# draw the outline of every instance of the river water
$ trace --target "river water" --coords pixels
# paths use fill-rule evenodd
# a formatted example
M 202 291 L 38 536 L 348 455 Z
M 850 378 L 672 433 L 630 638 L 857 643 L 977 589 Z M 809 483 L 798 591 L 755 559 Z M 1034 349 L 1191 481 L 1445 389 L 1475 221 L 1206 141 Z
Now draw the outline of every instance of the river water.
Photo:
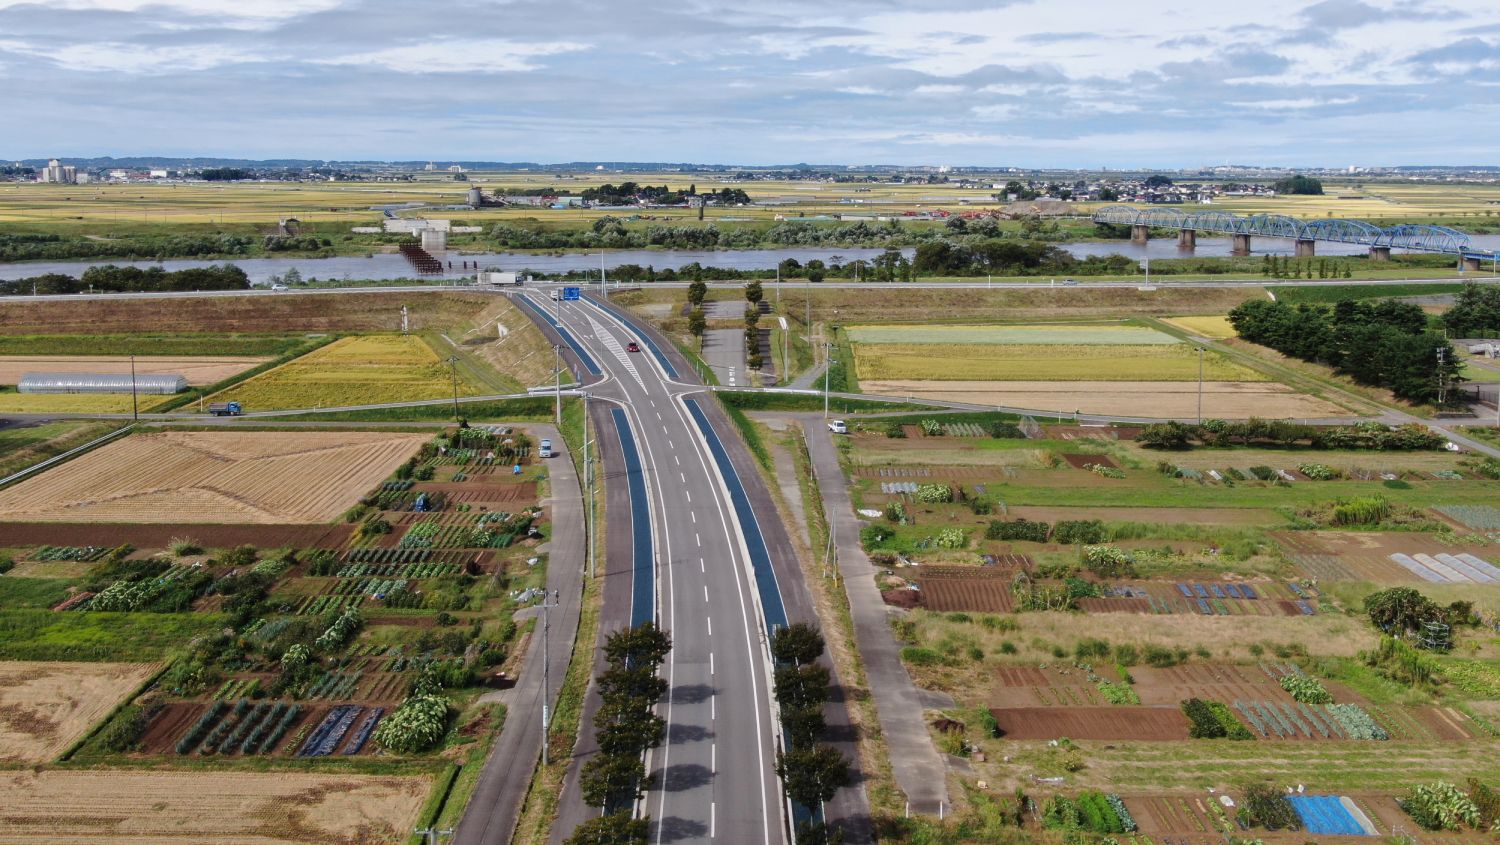
M 253 283 L 263 283 L 294 268 L 305 278 L 344 280 L 384 280 L 414 277 L 413 269 L 400 254 L 380 253 L 368 256 L 342 256 L 326 258 L 282 257 L 219 260 L 175 259 L 157 262 L 112 260 L 16 262 L 0 263 L 0 281 L 53 273 L 79 276 L 90 266 L 110 264 L 177 270 L 230 263 L 242 267 Z M 878 248 L 784 248 L 741 250 L 617 250 L 604 252 L 605 267 L 630 264 L 674 270 L 695 262 L 705 266 L 744 270 L 773 269 L 784 259 L 833 261 L 870 260 L 885 251 Z M 531 254 L 510 252 L 467 254 L 451 251 L 440 256 L 450 267 L 451 276 L 473 275 L 475 267 L 523 272 L 551 273 L 599 270 L 600 253 Z M 1057 246 L 1080 258 L 1118 254 L 1137 260 L 1189 257 L 1221 257 L 1230 255 L 1229 238 L 1199 238 L 1195 252 L 1179 252 L 1175 239 L 1154 239 L 1145 248 L 1126 241 L 1062 243 Z M 1254 238 L 1252 244 L 1254 254 L 1292 255 L 1295 243 L 1286 239 Z M 1366 248 L 1354 245 L 1318 242 L 1319 256 L 1364 255 Z M 1500 235 L 1472 236 L 1472 246 L 1486 250 L 1500 249 Z M 902 250 L 909 257 L 913 249 Z

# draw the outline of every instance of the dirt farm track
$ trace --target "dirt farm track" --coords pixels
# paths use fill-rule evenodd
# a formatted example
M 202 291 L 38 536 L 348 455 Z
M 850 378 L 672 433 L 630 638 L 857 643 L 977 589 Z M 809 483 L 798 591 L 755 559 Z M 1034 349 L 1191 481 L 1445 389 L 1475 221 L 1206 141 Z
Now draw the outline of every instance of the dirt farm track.
M 331 521 L 390 473 L 423 443 L 426 435 L 354 432 L 164 432 L 129 436 L 0 492 L 0 520 L 22 522 L 216 523 L 305 524 Z
M 279 845 L 283 843 L 316 843 L 320 845 L 368 845 L 406 842 L 427 793 L 429 780 L 421 777 L 319 775 L 290 772 L 250 773 L 112 771 L 22 771 L 0 773 L 0 789 L 6 796 L 0 815 L 0 845 L 99 845 L 104 842 L 143 845 L 214 843 L 218 845 Z

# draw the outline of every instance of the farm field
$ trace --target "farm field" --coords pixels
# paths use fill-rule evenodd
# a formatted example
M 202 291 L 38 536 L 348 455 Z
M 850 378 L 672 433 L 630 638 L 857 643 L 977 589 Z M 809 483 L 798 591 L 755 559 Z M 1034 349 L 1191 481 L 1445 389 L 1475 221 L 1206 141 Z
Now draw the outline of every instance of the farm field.
M 861 382 L 877 380 L 917 380 L 964 381 L 981 379 L 997 381 L 1113 381 L 1138 382 L 1196 381 L 1199 374 L 1199 357 L 1190 345 L 1176 343 L 1126 344 L 1011 344 L 855 343 L 854 350 L 856 368 Z M 1214 382 L 1265 382 L 1266 376 L 1232 362 L 1221 355 L 1210 353 L 1204 357 L 1204 379 Z
M 1164 322 L 1197 336 L 1213 339 L 1222 339 L 1235 337 L 1236 333 L 1226 316 L 1183 316 L 1166 318 Z
M 1034 788 L 1040 778 L 1066 777 L 1066 791 L 1092 788 L 1121 792 L 1129 806 L 1134 792 L 1210 785 L 1221 789 L 1262 777 L 1319 790 L 1395 789 L 1434 779 L 1495 778 L 1500 771 L 1489 759 L 1497 747 L 1487 723 L 1500 690 L 1500 657 L 1490 633 L 1500 586 L 1479 581 L 1500 558 L 1500 485 L 1473 472 L 1473 458 L 1441 451 L 1388 452 L 1263 445 L 1156 450 L 1135 441 L 1142 428 L 1048 425 L 997 414 L 967 413 L 925 419 L 919 414 L 851 420 L 842 459 L 864 521 L 861 535 L 906 666 L 917 685 L 953 699 L 933 728 L 942 748 L 958 747 L 953 730 L 984 754 L 970 758 L 973 775 L 997 789 Z M 1379 650 L 1382 635 L 1365 612 L 1365 597 L 1394 586 L 1411 586 L 1442 608 L 1454 601 L 1472 601 L 1480 626 L 1454 628 L 1455 650 L 1431 658 L 1445 681 L 1414 687 L 1364 657 Z M 1334 526 L 1326 517 L 1331 502 L 1382 496 L 1397 515 L 1374 526 Z M 1237 742 L 1192 739 L 1195 720 L 1182 706 L 1190 698 L 1212 703 L 1247 735 Z
M 344 406 L 447 398 L 453 395 L 453 376 L 448 366 L 433 348 L 420 337 L 409 335 L 375 335 L 344 338 L 210 397 L 206 401 L 239 401 L 249 410 L 271 410 Z M 475 395 L 487 392 L 469 379 L 462 368 L 457 375 L 459 395 Z
M 1173 345 L 1179 342 L 1176 338 L 1147 327 L 1125 324 L 1041 324 L 1007 325 L 860 325 L 847 327 L 848 338 L 856 344 L 887 345 L 931 344 L 944 345 L 1136 345 Z
M 138 375 L 159 374 L 176 374 L 184 376 L 190 385 L 197 386 L 213 384 L 269 360 L 261 357 L 164 357 L 138 356 L 135 360 L 135 370 Z M 131 366 L 130 358 L 121 356 L 24 356 L 0 355 L 0 384 L 16 385 L 24 374 L 32 372 L 65 373 L 129 373 Z
M 12 771 L 0 776 L 6 792 L 6 825 L 0 829 L 0 843 L 11 845 L 92 845 L 96 843 L 158 843 L 170 840 L 228 843 L 304 843 L 316 845 L 333 842 L 406 843 L 428 790 L 430 777 L 283 772 L 239 773 L 148 771 L 52 771 Z
M 56 663 L 0 662 L 0 763 L 43 763 L 52 760 L 83 735 L 161 667 L 157 664 L 115 663 Z
M 1212 418 L 1278 417 L 1301 418 L 1348 416 L 1349 410 L 1271 380 L 1267 375 L 1213 351 L 1201 356 L 1195 347 L 1157 329 L 1129 323 L 1049 323 L 993 325 L 854 325 L 847 330 L 858 389 L 874 395 L 921 398 L 1028 409 L 1051 414 L 1089 413 L 1152 418 L 1192 417 L 1198 414 L 1201 376 L 1202 415 Z M 1176 326 L 1215 334 L 1223 332 L 1223 317 L 1183 317 L 1194 322 Z
M 134 435 L 109 444 L 0 492 L 0 519 L 19 522 L 260 523 L 314 523 L 332 520 L 418 448 L 422 435 L 351 432 L 164 432 Z
M 505 707 L 488 694 L 510 687 L 521 669 L 534 622 L 519 612 L 535 603 L 545 582 L 550 519 L 543 505 L 548 466 L 533 455 L 531 436 L 500 424 L 420 433 L 280 431 L 169 431 L 126 438 L 123 469 L 110 470 L 112 443 L 79 459 L 84 478 L 126 477 L 136 463 L 179 478 L 142 484 L 155 490 L 182 483 L 228 489 L 280 521 L 184 523 L 193 503 L 167 503 L 131 520 L 0 524 L 0 556 L 16 568 L 0 574 L 0 657 L 20 662 L 0 664 L 0 762 L 14 766 L 54 761 L 64 746 L 83 769 L 13 771 L 0 842 L 394 842 L 406 842 L 439 765 L 455 763 L 476 771 L 505 722 Z M 347 515 L 339 523 L 297 524 L 285 514 L 324 506 L 330 496 L 347 496 L 329 513 Z M 454 819 L 468 800 L 474 780 L 461 778 L 447 796 Z M 102 689 L 117 662 L 139 672 Z M 186 478 L 197 466 L 227 478 Z M 128 696 L 167 662 L 154 684 Z M 69 822 L 62 836 L 49 835 L 60 817 Z M 300 484 L 298 473 L 309 466 L 315 480 Z
M 1036 378 L 1043 367 L 1028 368 L 1026 361 L 1007 362 L 1017 380 L 860 379 L 861 391 L 874 395 L 936 399 L 973 404 L 1032 409 L 1040 413 L 1071 415 L 1076 411 L 1086 414 L 1104 414 L 1150 418 L 1194 418 L 1198 408 L 1198 384 L 1194 381 L 1033 381 L 1019 378 Z M 1303 394 L 1279 383 L 1267 381 L 1210 381 L 1203 384 L 1203 412 L 1207 418 L 1242 419 L 1254 416 L 1300 419 L 1345 417 L 1350 412 L 1319 398 Z M 940 371 L 944 361 L 932 361 L 913 365 L 933 372 Z M 1081 363 L 1074 371 L 1082 376 L 1088 374 Z
M 4 388 L 0 393 L 0 413 L 50 414 L 55 413 L 110 414 L 130 414 L 132 410 L 132 398 L 130 394 L 22 394 Z M 168 396 L 152 395 L 139 395 L 137 399 L 140 412 L 148 411 L 173 398 Z

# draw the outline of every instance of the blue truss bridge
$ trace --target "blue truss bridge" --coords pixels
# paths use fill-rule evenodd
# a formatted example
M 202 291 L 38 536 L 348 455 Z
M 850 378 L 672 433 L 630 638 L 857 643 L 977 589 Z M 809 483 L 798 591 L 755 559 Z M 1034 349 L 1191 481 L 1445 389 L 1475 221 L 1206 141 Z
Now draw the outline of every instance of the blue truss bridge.
M 1471 246 L 1469 235 L 1446 226 L 1407 224 L 1385 227 L 1354 219 L 1325 219 L 1303 220 L 1279 214 L 1238 215 L 1221 211 L 1184 211 L 1168 207 L 1138 207 L 1126 205 L 1111 205 L 1096 210 L 1092 216 L 1093 222 L 1130 227 L 1132 242 L 1145 245 L 1152 229 L 1177 230 L 1180 248 L 1192 249 L 1198 232 L 1226 235 L 1232 238 L 1231 255 L 1250 255 L 1252 237 L 1270 237 L 1294 240 L 1297 257 L 1315 256 L 1315 245 L 1318 241 L 1366 246 L 1371 260 L 1389 260 L 1392 251 L 1421 252 L 1453 255 L 1467 269 L 1478 270 L 1482 262 L 1495 260 L 1495 253 Z

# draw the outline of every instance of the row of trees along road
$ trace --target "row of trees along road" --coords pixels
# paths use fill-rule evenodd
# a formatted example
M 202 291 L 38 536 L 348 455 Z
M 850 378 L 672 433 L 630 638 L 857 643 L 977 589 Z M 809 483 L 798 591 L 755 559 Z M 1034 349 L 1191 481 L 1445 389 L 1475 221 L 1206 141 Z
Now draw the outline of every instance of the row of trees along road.
M 825 650 L 825 644 L 818 628 L 802 623 L 775 630 L 772 641 L 772 655 L 777 665 L 774 677 L 774 686 L 786 748 L 778 754 L 776 767 L 788 798 L 809 812 L 810 818 L 797 825 L 795 841 L 798 845 L 825 845 L 842 842 L 841 834 L 828 828 L 821 820 L 821 805 L 832 798 L 837 791 L 853 782 L 849 763 L 836 748 L 823 742 L 827 732 L 824 710 L 829 698 L 831 676 L 828 669 L 816 662 Z
M 1420 404 L 1437 404 L 1441 398 L 1452 399 L 1453 387 L 1462 381 L 1459 358 L 1444 335 L 1429 328 L 1427 317 L 1419 306 L 1395 300 L 1365 301 L 1341 300 L 1332 307 L 1304 304 L 1295 306 L 1262 300 L 1249 300 L 1231 311 L 1228 318 L 1240 337 L 1298 359 L 1328 365 L 1361 384 L 1389 388 L 1397 398 Z
M 667 689 L 667 681 L 656 674 L 672 647 L 670 636 L 649 622 L 613 633 L 603 645 L 607 668 L 595 681 L 602 702 L 594 718 L 599 753 L 583 766 L 579 781 L 585 803 L 600 808 L 603 814 L 577 827 L 566 841 L 570 845 L 647 845 L 649 819 L 632 817 L 633 803 L 643 797 L 651 782 L 644 766 L 644 752 L 661 744 L 666 722 L 652 711 Z

